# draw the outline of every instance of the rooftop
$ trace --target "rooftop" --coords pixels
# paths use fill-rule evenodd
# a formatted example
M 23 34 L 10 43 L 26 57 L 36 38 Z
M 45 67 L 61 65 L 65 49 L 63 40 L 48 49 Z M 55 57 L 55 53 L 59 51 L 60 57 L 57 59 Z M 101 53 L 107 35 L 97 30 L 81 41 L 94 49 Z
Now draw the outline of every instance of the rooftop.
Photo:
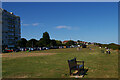
M 2 8 L 0 8 L 0 10 L 1 10 L 10 14 L 15 16 L 18 17 L 20 17 L 15 15 L 12 13 L 14 12 L 9 12 L 6 10 Z

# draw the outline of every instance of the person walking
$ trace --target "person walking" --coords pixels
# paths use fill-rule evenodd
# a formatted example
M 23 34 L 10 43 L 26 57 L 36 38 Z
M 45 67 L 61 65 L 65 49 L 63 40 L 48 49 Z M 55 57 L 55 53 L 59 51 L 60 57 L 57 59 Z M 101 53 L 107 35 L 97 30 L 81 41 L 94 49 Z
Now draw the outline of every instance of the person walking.
M 108 49 L 108 54 L 110 54 L 110 49 Z
M 108 54 L 108 49 L 106 49 L 106 54 Z
M 106 54 L 110 54 L 110 49 L 108 47 L 106 50 Z

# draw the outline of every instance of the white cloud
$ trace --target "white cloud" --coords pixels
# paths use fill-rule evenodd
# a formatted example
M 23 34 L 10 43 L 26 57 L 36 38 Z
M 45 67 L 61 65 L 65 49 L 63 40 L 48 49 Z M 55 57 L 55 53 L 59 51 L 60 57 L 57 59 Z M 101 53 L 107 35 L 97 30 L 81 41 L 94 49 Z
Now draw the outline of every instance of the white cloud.
M 38 24 L 40 23 L 34 23 L 31 25 L 36 26 L 40 25 Z
M 71 27 L 69 26 L 58 26 L 55 28 L 60 29 L 69 29 L 70 31 Z
M 38 26 L 39 24 L 40 23 L 36 23 L 28 24 L 23 24 L 23 21 L 21 24 L 24 26 Z
M 23 26 L 29 26 L 31 24 L 23 24 Z

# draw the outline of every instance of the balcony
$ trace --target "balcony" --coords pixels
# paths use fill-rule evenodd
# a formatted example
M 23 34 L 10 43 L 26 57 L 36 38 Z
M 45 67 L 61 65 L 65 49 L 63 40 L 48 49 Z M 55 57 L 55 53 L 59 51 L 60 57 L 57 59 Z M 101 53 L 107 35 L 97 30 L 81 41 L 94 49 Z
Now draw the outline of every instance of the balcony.
M 8 39 L 10 40 L 14 40 L 14 37 L 9 37 Z
M 14 33 L 9 33 L 8 35 L 10 36 L 14 36 Z
M 14 32 L 14 29 L 8 29 L 9 32 Z

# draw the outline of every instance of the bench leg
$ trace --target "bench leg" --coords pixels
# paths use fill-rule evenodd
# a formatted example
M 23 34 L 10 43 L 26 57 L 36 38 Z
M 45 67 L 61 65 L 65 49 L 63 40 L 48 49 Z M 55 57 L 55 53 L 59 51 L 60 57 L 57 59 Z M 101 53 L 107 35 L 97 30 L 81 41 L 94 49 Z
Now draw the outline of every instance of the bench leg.
M 84 66 L 83 65 L 83 70 L 82 74 L 84 74 L 85 68 L 84 70 Z
M 70 70 L 70 76 L 71 74 L 71 68 Z
M 83 67 L 83 72 L 84 70 L 84 65 Z
M 78 77 L 80 74 L 80 70 L 78 70 Z

